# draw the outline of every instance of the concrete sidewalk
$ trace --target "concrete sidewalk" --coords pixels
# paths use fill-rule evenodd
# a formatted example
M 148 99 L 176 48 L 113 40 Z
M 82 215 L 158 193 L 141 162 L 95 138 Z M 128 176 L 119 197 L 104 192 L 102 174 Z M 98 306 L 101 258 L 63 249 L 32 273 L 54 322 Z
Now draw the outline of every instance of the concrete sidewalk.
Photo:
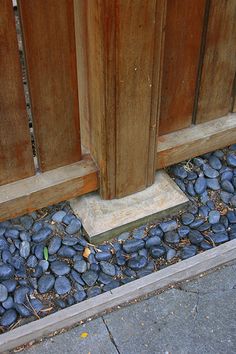
M 232 354 L 236 352 L 236 262 L 212 273 L 193 281 L 181 284 L 180 288 L 169 290 L 151 298 L 131 305 L 82 325 L 62 334 L 48 339 L 24 351 L 23 354 L 39 354 L 43 353 L 52 354 L 60 353 L 93 354 L 123 354 L 168 353 L 175 354 L 182 353 L 201 354 L 205 353 Z M 79 336 L 84 332 L 89 334 L 84 339 Z

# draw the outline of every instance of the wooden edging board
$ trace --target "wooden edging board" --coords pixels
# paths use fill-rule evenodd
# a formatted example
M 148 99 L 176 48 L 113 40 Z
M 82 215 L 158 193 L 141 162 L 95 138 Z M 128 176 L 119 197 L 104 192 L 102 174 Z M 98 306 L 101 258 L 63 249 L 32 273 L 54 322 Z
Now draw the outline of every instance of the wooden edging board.
M 24 344 L 30 341 L 38 339 L 60 329 L 74 325 L 93 316 L 97 315 L 114 307 L 125 303 L 169 286 L 191 278 L 235 259 L 236 259 L 236 239 L 204 252 L 193 257 L 175 264 L 115 289 L 84 301 L 43 318 L 22 326 L 0 335 L 0 353 Z
M 158 137 L 157 140 L 156 169 L 160 169 L 191 158 L 226 146 L 231 144 L 236 143 L 236 113 L 231 113 L 226 116 L 204 123 L 195 125 L 188 128 L 184 129 L 164 135 Z
M 87 193 L 94 191 L 98 189 L 98 175 L 96 166 L 89 156 L 84 156 L 83 160 L 66 166 L 57 168 L 49 171 L 8 184 L 0 186 L 0 221 L 18 216 L 59 202 L 65 200 Z

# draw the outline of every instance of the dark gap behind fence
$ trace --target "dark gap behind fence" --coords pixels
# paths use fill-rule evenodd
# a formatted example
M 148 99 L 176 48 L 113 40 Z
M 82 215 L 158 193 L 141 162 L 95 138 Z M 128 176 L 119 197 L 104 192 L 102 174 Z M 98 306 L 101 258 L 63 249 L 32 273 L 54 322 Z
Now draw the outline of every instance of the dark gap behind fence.
M 208 26 L 210 7 L 210 0 L 206 0 L 205 11 L 202 35 L 200 52 L 199 56 L 199 60 L 197 77 L 195 93 L 195 96 L 193 108 L 192 123 L 194 126 L 196 123 L 196 118 L 198 106 L 198 101 L 199 97 L 201 80 L 204 57 L 205 52 L 206 40 Z
M 30 97 L 28 80 L 27 77 L 26 62 L 25 58 L 23 42 L 23 38 L 20 20 L 18 7 L 17 6 L 17 1 L 13 1 L 13 6 L 15 18 L 17 37 L 18 46 L 20 59 L 20 63 L 22 71 L 22 76 L 26 106 L 27 114 L 30 133 L 31 141 L 33 156 L 36 174 L 40 172 L 39 166 L 39 162 L 37 154 L 36 143 L 35 135 L 34 131 L 32 114 Z

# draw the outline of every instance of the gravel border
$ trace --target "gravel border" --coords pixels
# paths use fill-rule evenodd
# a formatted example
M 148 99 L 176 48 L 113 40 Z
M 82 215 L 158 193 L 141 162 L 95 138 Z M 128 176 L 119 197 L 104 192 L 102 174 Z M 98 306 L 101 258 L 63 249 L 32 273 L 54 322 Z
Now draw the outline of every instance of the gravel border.
M 151 274 L 115 289 L 109 292 L 104 293 L 93 298 L 67 308 L 34 322 L 34 326 L 30 323 L 0 335 L 0 345 L 1 351 L 7 351 L 31 341 L 47 335 L 53 332 L 72 325 L 108 310 L 114 307 L 128 302 L 153 292 L 170 286 L 185 280 L 190 279 L 204 272 L 211 270 L 228 262 L 236 259 L 236 240 L 233 240 L 218 247 L 197 255 L 193 257 Z

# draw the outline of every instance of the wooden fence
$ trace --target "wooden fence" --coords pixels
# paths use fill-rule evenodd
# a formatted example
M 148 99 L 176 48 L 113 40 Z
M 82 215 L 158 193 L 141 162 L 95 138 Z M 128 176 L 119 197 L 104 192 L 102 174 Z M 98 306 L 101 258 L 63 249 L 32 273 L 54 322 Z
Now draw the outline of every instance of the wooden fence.
M 14 13 L 11 0 L 0 0 L 0 220 L 100 188 L 101 197 L 109 199 L 124 196 L 146 188 L 153 183 L 155 170 L 220 147 L 236 142 L 236 113 L 235 86 L 236 59 L 236 0 L 118 0 L 18 0 L 31 109 L 36 158 L 31 145 L 29 121 L 27 116 Z M 35 167 L 35 157 L 39 164 L 39 174 Z M 81 154 L 82 145 L 89 154 Z
M 31 144 L 29 121 L 26 110 L 26 105 L 17 39 L 17 30 L 14 12 L 11 0 L 0 0 L 0 9 L 0 130 L 0 219 L 19 214 L 57 202 L 98 188 L 97 169 L 94 163 L 86 156 L 81 156 L 78 91 L 76 60 L 73 1 L 69 0 L 32 1 L 28 0 L 18 1 L 20 16 L 26 67 L 35 141 L 36 156 L 34 156 Z M 40 175 L 35 166 L 35 159 L 38 160 Z

